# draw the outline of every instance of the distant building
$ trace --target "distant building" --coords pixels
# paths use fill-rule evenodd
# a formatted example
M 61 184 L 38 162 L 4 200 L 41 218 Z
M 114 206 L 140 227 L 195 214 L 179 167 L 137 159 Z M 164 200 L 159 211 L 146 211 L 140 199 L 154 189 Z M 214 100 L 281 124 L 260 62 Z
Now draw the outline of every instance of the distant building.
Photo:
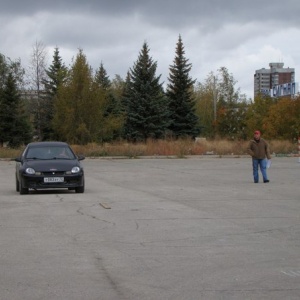
M 29 89 L 27 90 L 22 90 L 21 93 L 21 98 L 24 100 L 38 100 L 40 95 L 40 97 L 43 97 L 45 95 L 45 91 L 43 90 L 39 91 L 39 94 L 37 90 L 33 90 Z
M 294 95 L 298 93 L 298 85 L 295 81 L 295 68 L 284 68 L 284 63 L 276 63 L 269 63 L 270 69 L 263 68 L 255 71 L 254 78 L 254 96 L 260 93 L 266 94 L 272 97 L 276 97 L 290 95 Z

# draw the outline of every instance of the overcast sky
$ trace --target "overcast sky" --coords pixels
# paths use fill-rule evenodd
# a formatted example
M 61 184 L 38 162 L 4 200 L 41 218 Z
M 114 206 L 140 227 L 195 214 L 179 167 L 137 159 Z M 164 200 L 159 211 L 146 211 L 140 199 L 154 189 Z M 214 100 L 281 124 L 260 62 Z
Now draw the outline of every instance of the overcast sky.
M 253 76 L 256 69 L 269 68 L 269 62 L 283 62 L 285 67 L 295 68 L 297 83 L 300 66 L 300 0 L 294 0 L 246 0 L 158 0 L 147 1 L 139 0 L 23 0 L 0 0 L 0 53 L 14 60 L 20 58 L 23 66 L 27 67 L 34 46 L 37 41 L 45 45 L 48 55 L 48 66 L 52 61 L 54 48 L 58 47 L 64 63 L 69 67 L 79 48 L 83 50 L 88 62 L 95 71 L 102 62 L 111 80 L 118 74 L 124 79 L 128 70 L 137 59 L 143 44 L 146 40 L 150 49 L 150 55 L 157 64 L 157 75 L 162 75 L 162 81 L 167 82 L 169 67 L 173 62 L 178 35 L 181 35 L 185 50 L 185 55 L 192 65 L 191 76 L 199 82 L 203 82 L 210 72 L 216 73 L 220 67 L 226 67 L 237 81 L 236 87 L 249 98 L 253 98 Z

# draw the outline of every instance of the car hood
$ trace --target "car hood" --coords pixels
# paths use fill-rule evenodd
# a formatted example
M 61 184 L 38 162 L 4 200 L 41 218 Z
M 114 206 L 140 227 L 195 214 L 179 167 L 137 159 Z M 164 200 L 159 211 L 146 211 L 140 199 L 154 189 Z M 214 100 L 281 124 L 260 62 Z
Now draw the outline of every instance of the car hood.
M 74 167 L 76 166 L 81 167 L 79 162 L 76 160 L 60 160 L 54 159 L 56 160 L 28 160 L 24 165 L 24 167 L 30 167 L 32 168 L 36 171 L 66 171 L 70 170 Z

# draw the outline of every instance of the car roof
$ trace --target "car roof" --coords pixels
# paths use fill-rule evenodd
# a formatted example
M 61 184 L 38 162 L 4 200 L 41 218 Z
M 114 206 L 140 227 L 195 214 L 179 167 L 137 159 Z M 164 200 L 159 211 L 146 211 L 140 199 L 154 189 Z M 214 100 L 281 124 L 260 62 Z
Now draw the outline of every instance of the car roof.
M 27 147 L 47 147 L 64 146 L 68 146 L 68 144 L 64 142 L 56 141 L 47 141 L 43 142 L 33 142 L 28 144 Z

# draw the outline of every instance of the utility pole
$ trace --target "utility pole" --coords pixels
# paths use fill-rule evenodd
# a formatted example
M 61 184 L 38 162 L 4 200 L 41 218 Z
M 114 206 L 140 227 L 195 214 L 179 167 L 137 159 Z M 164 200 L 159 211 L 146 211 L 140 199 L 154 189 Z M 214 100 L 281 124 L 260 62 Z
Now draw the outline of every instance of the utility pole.
M 213 98 L 214 114 L 214 121 L 216 124 L 217 116 L 217 99 L 216 84 L 216 76 L 213 76 Z

